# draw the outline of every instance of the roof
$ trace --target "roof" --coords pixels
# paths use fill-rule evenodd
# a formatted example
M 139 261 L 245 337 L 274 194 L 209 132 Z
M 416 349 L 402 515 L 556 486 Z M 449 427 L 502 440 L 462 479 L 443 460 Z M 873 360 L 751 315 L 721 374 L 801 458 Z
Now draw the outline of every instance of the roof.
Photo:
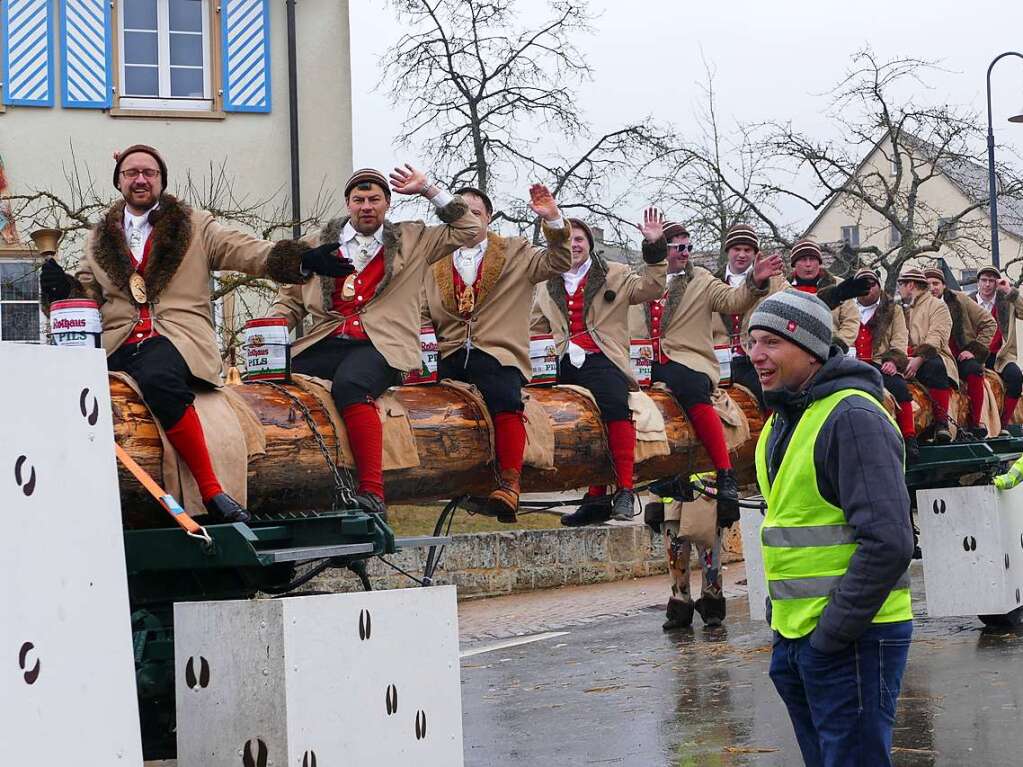
M 989 194 L 988 170 L 986 166 L 965 158 L 951 158 L 945 157 L 935 162 L 942 174 L 973 204 L 987 199 Z M 998 196 L 999 221 L 999 230 L 1023 240 L 1023 199 Z M 918 151 L 922 159 L 931 160 L 941 154 L 940 148 L 913 135 L 903 133 L 902 144 L 910 145 Z M 840 190 L 830 198 L 807 228 L 805 232 L 811 232 L 824 215 L 837 201 L 841 193 Z M 880 149 L 881 143 L 887 141 L 887 136 L 877 142 L 872 150 L 865 155 L 852 174 L 857 176 L 869 159 Z M 989 206 L 985 205 L 981 208 L 989 214 Z

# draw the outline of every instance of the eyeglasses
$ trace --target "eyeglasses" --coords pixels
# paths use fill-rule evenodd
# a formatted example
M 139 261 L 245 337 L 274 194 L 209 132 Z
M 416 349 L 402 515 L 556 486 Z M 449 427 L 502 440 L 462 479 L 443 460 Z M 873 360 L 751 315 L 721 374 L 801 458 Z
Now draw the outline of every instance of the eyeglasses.
M 669 249 L 678 250 L 682 252 L 692 252 L 692 244 L 669 244 L 668 247 Z
M 121 176 L 126 179 L 132 180 L 136 179 L 141 175 L 148 179 L 153 179 L 159 176 L 161 172 L 157 169 L 147 168 L 145 169 L 128 169 L 120 171 Z

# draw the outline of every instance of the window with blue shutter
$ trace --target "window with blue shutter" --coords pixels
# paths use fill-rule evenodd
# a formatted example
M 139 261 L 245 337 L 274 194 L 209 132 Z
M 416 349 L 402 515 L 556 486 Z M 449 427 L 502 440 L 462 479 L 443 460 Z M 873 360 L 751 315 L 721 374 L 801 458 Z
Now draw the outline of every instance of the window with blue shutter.
M 110 4 L 108 0 L 61 0 L 62 103 L 64 107 L 79 108 L 109 108 L 112 103 L 112 41 Z
M 50 0 L 0 0 L 0 30 L 2 34 L 0 49 L 3 55 L 3 103 L 7 105 L 28 106 L 53 106 L 53 53 Z
M 223 65 L 223 101 L 225 111 L 238 112 L 271 112 L 270 29 L 268 10 L 268 0 L 222 0 L 221 7 L 222 18 L 221 22 Z

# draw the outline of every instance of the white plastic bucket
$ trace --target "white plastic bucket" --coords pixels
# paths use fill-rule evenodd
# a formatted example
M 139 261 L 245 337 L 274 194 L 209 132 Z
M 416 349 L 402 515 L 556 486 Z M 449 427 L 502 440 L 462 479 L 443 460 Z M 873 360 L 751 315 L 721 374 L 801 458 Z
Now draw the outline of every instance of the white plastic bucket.
M 532 374 L 529 385 L 547 385 L 555 383 L 557 378 L 557 351 L 554 341 L 553 335 L 535 335 L 530 337 L 530 355 L 532 370 Z
M 653 354 L 653 345 L 651 339 L 632 339 L 630 345 L 630 361 L 633 375 L 640 387 L 649 387 L 651 381 Z
M 247 321 L 244 331 L 245 340 L 243 346 L 245 366 L 244 380 L 250 381 L 273 380 L 287 380 L 290 375 L 290 338 L 286 318 L 260 318 Z
M 408 385 L 413 385 L 431 383 L 436 383 L 438 379 L 438 345 L 435 332 L 432 326 L 422 326 L 420 331 L 421 345 L 421 366 L 419 370 L 410 372 L 403 382 Z
M 50 326 L 51 336 L 55 345 L 60 346 L 89 347 L 98 349 L 101 345 L 102 322 L 97 302 L 86 299 L 69 299 L 51 303 Z

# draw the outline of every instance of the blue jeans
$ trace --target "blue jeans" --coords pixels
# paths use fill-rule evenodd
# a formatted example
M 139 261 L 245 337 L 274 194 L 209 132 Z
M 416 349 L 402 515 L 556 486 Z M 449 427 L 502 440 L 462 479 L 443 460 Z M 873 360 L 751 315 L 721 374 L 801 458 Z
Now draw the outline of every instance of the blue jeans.
M 808 637 L 792 640 L 776 635 L 770 669 L 770 676 L 788 710 L 806 767 L 883 767 L 892 765 L 890 754 L 896 707 L 912 635 L 912 621 L 884 624 L 874 624 L 854 643 L 836 654 L 825 654 L 811 647 Z

